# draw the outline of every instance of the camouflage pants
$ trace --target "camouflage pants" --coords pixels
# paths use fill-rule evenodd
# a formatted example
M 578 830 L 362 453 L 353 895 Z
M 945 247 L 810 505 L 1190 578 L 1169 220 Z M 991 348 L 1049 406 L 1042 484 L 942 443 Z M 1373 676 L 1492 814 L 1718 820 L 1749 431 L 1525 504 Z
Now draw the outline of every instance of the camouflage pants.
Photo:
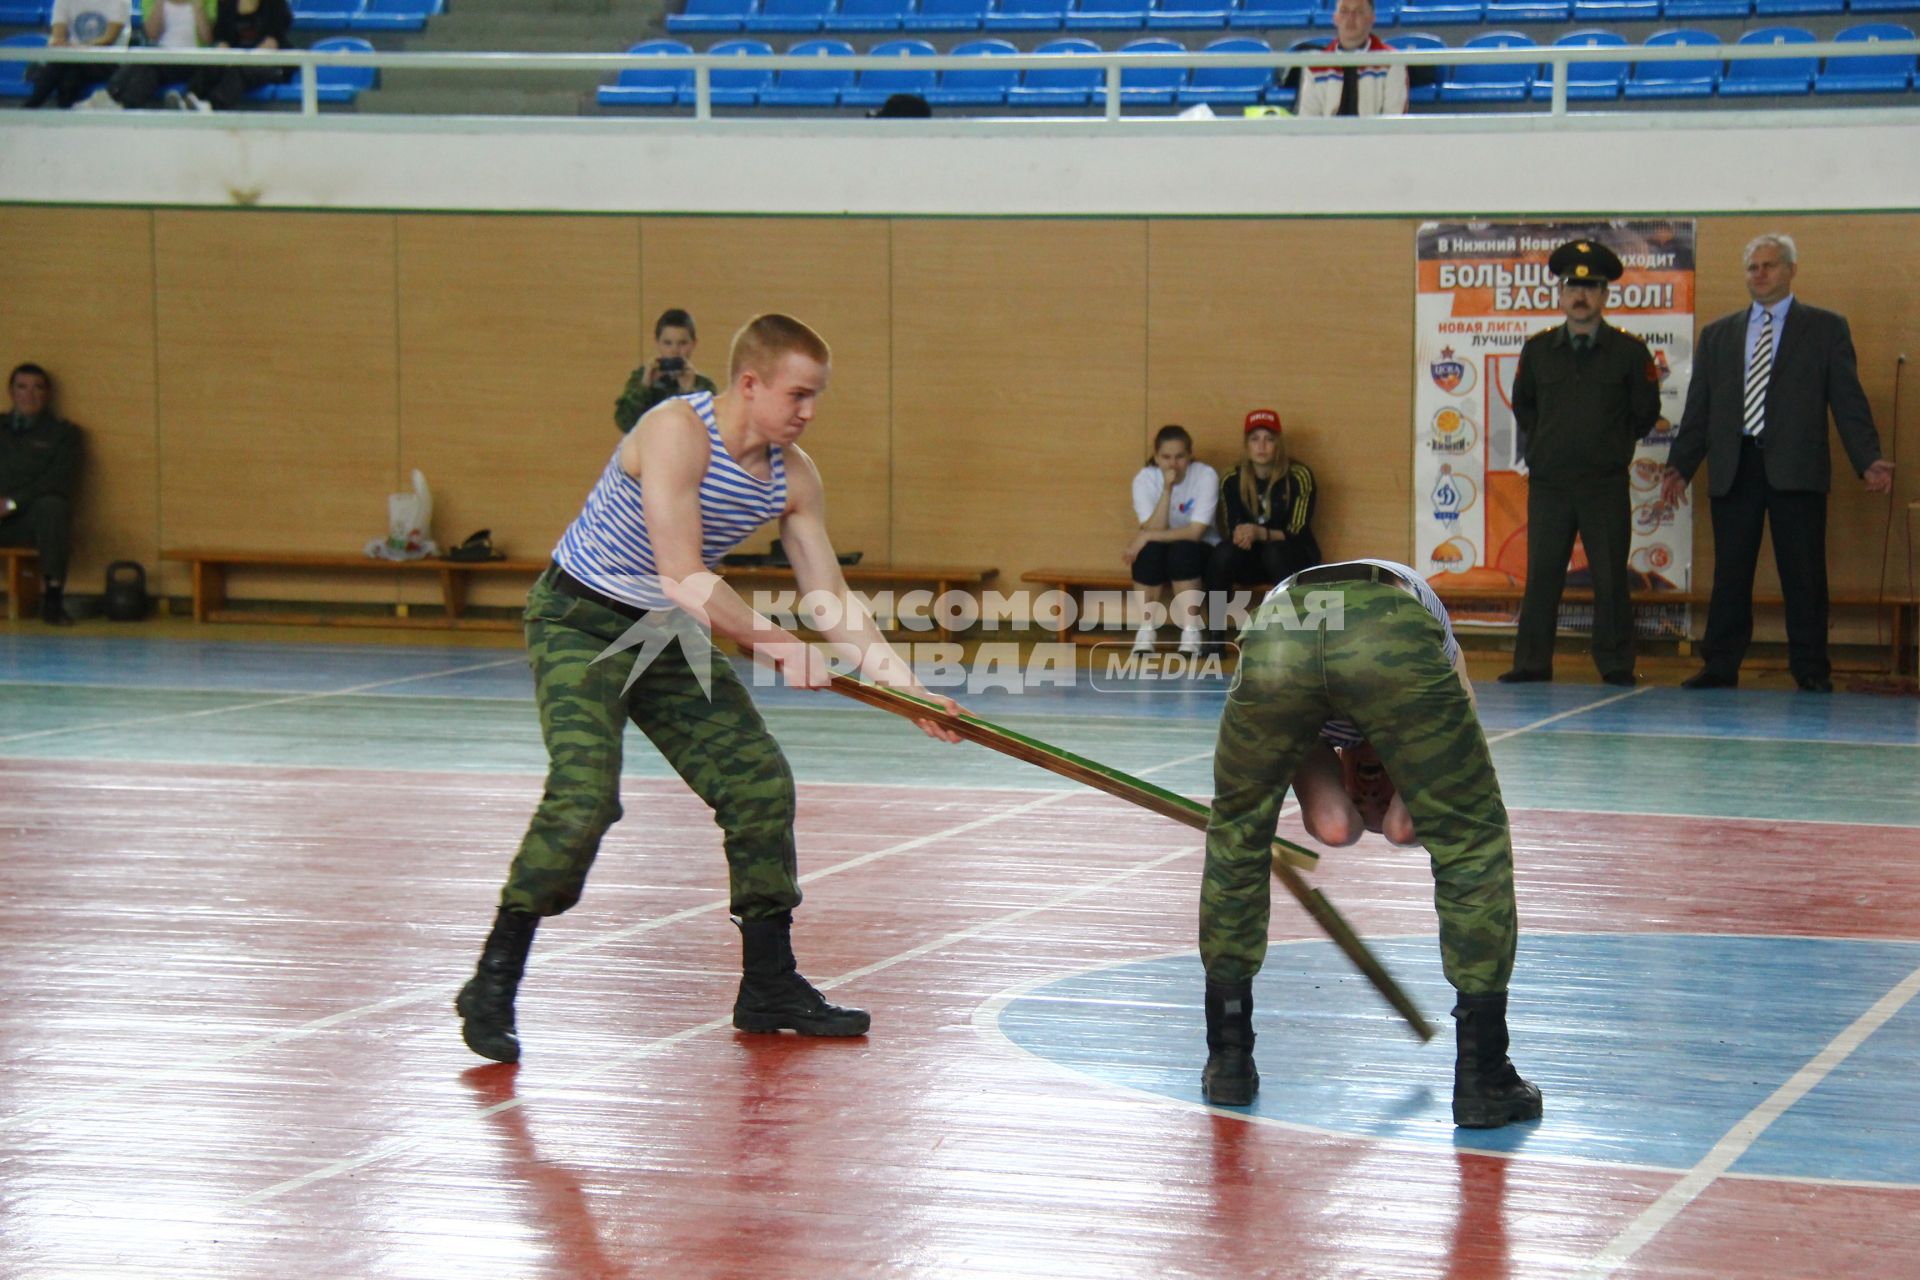
M 1215 791 L 1200 902 L 1200 953 L 1209 978 L 1227 983 L 1252 978 L 1265 959 L 1270 907 L 1270 845 L 1287 788 L 1327 718 L 1344 713 L 1369 737 L 1408 806 L 1416 833 L 1430 853 L 1444 969 L 1455 989 L 1468 994 L 1506 991 L 1514 961 L 1517 933 L 1509 823 L 1485 738 L 1468 695 L 1445 656 L 1443 628 L 1413 596 L 1389 584 L 1315 584 L 1305 591 L 1333 593 L 1344 602 L 1341 619 L 1290 629 L 1279 621 L 1299 610 L 1302 591 L 1262 608 L 1249 626 L 1242 649 L 1239 683 L 1224 712 L 1215 756 Z
M 600 657 L 633 624 L 604 607 L 555 591 L 543 576 L 530 595 L 524 620 L 539 714 L 550 763 L 543 796 L 508 875 L 501 905 L 545 916 L 558 915 L 578 902 L 603 835 L 622 814 L 619 794 L 624 730 L 628 719 L 644 732 L 680 776 L 713 810 L 724 835 L 732 913 L 747 920 L 790 912 L 800 901 L 793 830 L 796 792 L 788 763 L 724 655 L 709 649 L 712 699 L 702 692 L 680 644 L 668 644 L 627 689 L 636 650 Z

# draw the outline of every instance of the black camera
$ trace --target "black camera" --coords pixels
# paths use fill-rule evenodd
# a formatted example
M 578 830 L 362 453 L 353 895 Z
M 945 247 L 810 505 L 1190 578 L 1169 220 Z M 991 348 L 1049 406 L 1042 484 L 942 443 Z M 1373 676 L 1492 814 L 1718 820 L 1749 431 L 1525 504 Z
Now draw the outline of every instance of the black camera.
M 686 359 L 679 357 L 662 357 L 656 363 L 655 385 L 672 385 L 677 389 L 680 376 L 686 366 Z

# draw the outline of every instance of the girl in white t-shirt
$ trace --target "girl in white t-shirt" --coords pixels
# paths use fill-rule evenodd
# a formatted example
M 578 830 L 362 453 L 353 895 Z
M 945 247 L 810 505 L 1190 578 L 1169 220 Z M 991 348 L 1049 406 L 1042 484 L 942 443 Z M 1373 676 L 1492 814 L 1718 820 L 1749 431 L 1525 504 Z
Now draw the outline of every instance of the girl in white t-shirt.
M 1140 526 L 1122 553 L 1131 570 L 1137 614 L 1142 620 L 1134 638 L 1134 652 L 1152 651 L 1156 638 L 1156 606 L 1180 626 L 1179 652 L 1199 656 L 1203 646 L 1203 579 L 1210 549 L 1219 536 L 1214 527 L 1220 479 L 1212 466 L 1193 458 L 1191 437 L 1183 427 L 1169 424 L 1156 433 L 1153 456 L 1135 477 L 1132 488 L 1134 510 Z

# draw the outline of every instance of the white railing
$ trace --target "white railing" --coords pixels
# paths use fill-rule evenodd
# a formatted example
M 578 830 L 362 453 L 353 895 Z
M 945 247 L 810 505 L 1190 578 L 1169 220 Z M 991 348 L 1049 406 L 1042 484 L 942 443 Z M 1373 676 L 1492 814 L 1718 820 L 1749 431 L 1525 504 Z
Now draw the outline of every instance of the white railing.
M 171 66 L 225 65 L 284 66 L 302 69 L 300 112 L 313 116 L 319 109 L 315 67 L 472 71 L 492 74 L 539 71 L 615 72 L 632 69 L 693 71 L 696 120 L 712 118 L 711 73 L 715 70 L 822 70 L 823 64 L 842 70 L 1046 70 L 1103 68 L 1104 120 L 1119 120 L 1126 98 L 1121 75 L 1126 70 L 1184 68 L 1295 68 L 1361 66 L 1456 67 L 1470 65 L 1536 65 L 1551 68 L 1550 116 L 1566 116 L 1569 67 L 1580 63 L 1721 62 L 1779 59 L 1839 59 L 1920 54 L 1920 39 L 1901 41 L 1639 46 L 1527 46 L 1512 48 L 1446 48 L 1398 51 L 1231 53 L 1188 52 L 900 56 L 684 55 L 380 52 L 288 50 L 9 47 L 0 51 L 8 61 L 93 63 L 150 62 Z

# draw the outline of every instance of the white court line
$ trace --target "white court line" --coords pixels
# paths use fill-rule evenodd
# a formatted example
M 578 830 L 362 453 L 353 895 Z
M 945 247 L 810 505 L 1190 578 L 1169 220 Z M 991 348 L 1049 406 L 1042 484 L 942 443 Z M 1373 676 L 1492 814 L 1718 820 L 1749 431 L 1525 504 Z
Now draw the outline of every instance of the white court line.
M 197 710 L 73 725 L 0 736 L 0 745 L 64 735 L 162 724 L 203 717 L 352 695 L 415 681 L 469 673 L 525 661 L 520 656 L 514 658 L 471 664 L 387 679 L 341 689 L 294 694 Z M 217 696 L 221 691 L 207 691 Z
M 1818 1055 L 1734 1126 L 1715 1145 L 1708 1154 L 1613 1239 L 1588 1265 L 1582 1280 L 1603 1280 L 1621 1268 L 1743 1155 L 1773 1123 L 1832 1072 L 1871 1035 L 1920 994 L 1920 969 L 1916 969 L 1832 1040 Z
M 72 1095 L 0 1118 L 0 1131 L 18 1127 L 50 1114 L 95 1103 L 240 1059 L 347 1023 L 429 1001 L 447 1000 L 446 986 L 434 985 L 326 1016 L 230 1047 L 157 1069 L 144 1069 L 139 1076 Z M 862 855 L 802 875 L 799 882 L 804 885 L 1053 805 L 1083 793 L 1071 789 L 1043 794 L 1032 801 Z M 728 908 L 728 899 L 720 898 L 563 947 L 542 949 L 543 963 L 551 963 L 664 928 L 685 920 Z M 1211 751 L 1170 760 L 1142 772 L 1178 767 L 1212 755 Z M 845 978 L 817 985 L 833 985 Z
M 1554 714 L 1510 730 L 1506 730 L 1487 738 L 1489 746 L 1530 731 L 1609 705 L 1638 696 L 1649 691 L 1653 686 L 1643 686 Z

